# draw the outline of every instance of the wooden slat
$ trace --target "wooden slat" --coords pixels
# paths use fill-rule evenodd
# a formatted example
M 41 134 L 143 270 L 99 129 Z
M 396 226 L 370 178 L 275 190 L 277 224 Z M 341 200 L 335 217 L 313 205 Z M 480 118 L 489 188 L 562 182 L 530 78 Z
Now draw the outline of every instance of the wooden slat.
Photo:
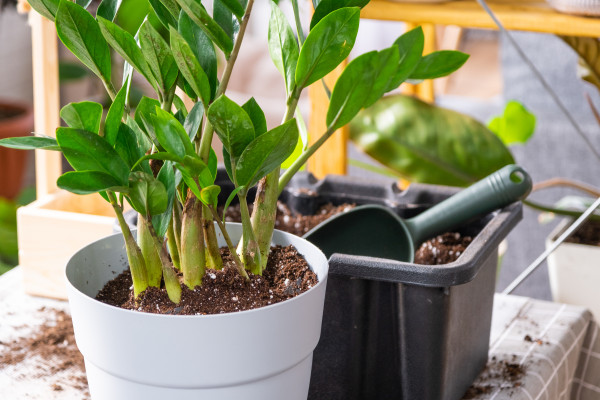
M 497 29 L 495 24 L 475 0 L 459 0 L 441 3 L 411 2 L 402 2 L 386 0 L 372 0 L 361 12 L 361 18 L 422 23 L 431 23 L 445 25 L 456 25 L 464 27 Z M 581 36 L 600 37 L 600 20 L 596 19 L 570 15 L 557 12 L 548 5 L 545 0 L 487 0 L 490 7 L 507 29 Z
M 32 10 L 29 14 L 29 19 L 32 30 L 32 53 L 33 73 L 35 132 L 54 137 L 56 129 L 60 124 L 59 112 L 60 108 L 59 97 L 58 66 L 58 49 L 57 38 L 54 23 Z M 36 185 L 38 198 L 57 190 L 56 181 L 58 177 L 62 172 L 60 152 L 36 150 L 35 154 L 36 166 Z
M 308 161 L 308 169 L 319 179 L 328 174 L 334 174 L 345 175 L 347 170 L 347 151 L 348 127 L 343 127 L 335 132 Z M 326 117 L 329 100 L 321 81 L 317 81 L 309 87 L 309 95 L 311 102 L 311 111 L 309 121 L 309 133 L 310 137 L 309 141 L 312 145 L 326 130 Z M 348 62 L 344 62 L 339 66 L 324 79 L 330 90 L 332 90 L 335 82 Z

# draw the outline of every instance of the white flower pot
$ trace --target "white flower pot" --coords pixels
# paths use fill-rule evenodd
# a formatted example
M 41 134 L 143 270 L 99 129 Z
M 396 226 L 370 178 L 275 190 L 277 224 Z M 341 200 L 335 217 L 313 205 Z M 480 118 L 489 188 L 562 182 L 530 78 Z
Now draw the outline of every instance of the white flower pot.
M 118 234 L 101 239 L 83 248 L 69 260 L 66 270 L 68 294 L 77 345 L 84 357 L 92 400 L 179 400 L 196 399 L 278 400 L 307 399 L 313 352 L 319 339 L 328 269 L 327 260 L 321 251 L 309 242 L 287 233 L 275 231 L 272 243 L 283 245 L 293 244 L 318 276 L 319 283 L 306 292 L 290 300 L 262 308 L 235 313 L 204 316 L 181 316 L 150 314 L 121 309 L 98 302 L 93 298 L 103 286 L 126 268 L 127 261 L 122 236 Z M 228 223 L 228 231 L 234 241 L 241 237 L 241 225 Z M 220 246 L 225 244 L 219 232 Z
M 584 306 L 591 310 L 596 320 L 600 320 L 600 291 L 598 287 L 600 283 L 600 247 L 573 243 L 563 242 L 548 258 L 548 269 L 551 289 L 554 301 L 562 303 Z M 564 231 L 571 221 L 565 218 L 549 236 L 546 241 L 546 247 L 550 246 Z

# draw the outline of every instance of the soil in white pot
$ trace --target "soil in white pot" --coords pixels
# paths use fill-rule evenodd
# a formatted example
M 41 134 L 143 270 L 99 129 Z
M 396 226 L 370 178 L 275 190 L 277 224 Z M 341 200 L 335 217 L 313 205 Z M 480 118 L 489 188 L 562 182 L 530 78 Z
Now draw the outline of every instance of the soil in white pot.
M 580 227 L 570 236 L 566 240 L 566 242 L 596 246 L 600 246 L 600 221 L 589 221 L 589 220 Z

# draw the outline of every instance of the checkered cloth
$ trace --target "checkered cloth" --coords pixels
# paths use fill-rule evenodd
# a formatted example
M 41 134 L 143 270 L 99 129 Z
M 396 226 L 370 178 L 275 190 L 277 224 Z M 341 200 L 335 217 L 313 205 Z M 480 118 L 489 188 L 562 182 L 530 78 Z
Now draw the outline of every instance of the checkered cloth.
M 580 307 L 540 301 L 522 297 L 502 295 L 497 294 L 495 299 L 488 366 L 474 384 L 475 396 L 471 390 L 471 399 L 550 400 L 600 400 L 600 332 L 590 313 Z M 68 308 L 65 302 L 28 296 L 23 292 L 21 283 L 22 275 L 20 268 L 16 268 L 0 277 L 0 353 L 4 348 L 3 344 L 32 330 L 45 320 L 39 311 L 41 307 L 60 309 Z M 41 360 L 33 355 L 24 362 L 15 366 L 0 366 L 0 399 L 81 400 L 87 397 L 83 390 L 77 390 L 67 383 L 68 376 L 39 377 L 37 368 L 40 364 L 52 360 Z M 62 389 L 58 391 L 52 386 L 63 380 Z

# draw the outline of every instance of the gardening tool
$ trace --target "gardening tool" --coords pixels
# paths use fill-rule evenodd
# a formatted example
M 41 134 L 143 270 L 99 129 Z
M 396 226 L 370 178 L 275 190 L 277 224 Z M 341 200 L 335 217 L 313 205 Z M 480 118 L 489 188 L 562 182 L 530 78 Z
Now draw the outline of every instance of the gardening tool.
M 473 218 L 505 206 L 527 196 L 531 189 L 532 183 L 530 176 L 520 167 L 515 165 L 508 165 L 416 216 L 407 220 L 403 220 L 389 209 L 379 205 L 363 205 L 331 218 L 309 231 L 304 237 L 319 247 L 327 257 L 337 253 L 384 258 L 413 263 L 415 246 L 425 240 L 463 225 Z

